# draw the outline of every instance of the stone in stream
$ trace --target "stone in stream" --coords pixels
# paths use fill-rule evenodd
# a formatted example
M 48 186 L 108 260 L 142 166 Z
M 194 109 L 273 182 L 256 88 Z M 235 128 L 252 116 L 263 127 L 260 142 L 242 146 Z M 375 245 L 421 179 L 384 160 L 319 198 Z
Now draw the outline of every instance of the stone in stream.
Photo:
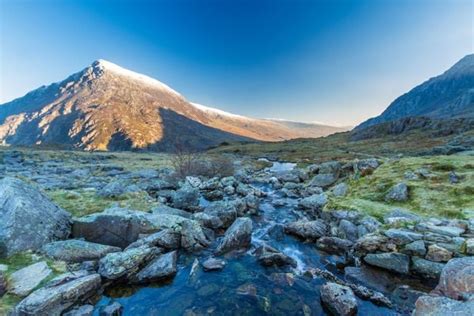
M 16 253 L 27 250 L 36 250 L 40 248 L 45 244 L 52 241 L 64 239 L 70 235 L 71 225 L 71 215 L 54 204 L 42 193 L 30 185 L 16 178 L 6 177 L 0 181 L 0 258 L 10 256 Z
M 46 254 L 47 256 L 56 260 L 60 260 L 73 263 L 91 260 L 98 260 L 107 254 L 113 252 L 120 252 L 122 248 L 111 246 L 103 245 L 82 240 L 71 239 L 69 240 L 57 241 L 47 244 L 42 247 L 42 252 Z
M 317 248 L 327 252 L 334 253 L 343 253 L 347 251 L 351 248 L 353 244 L 350 240 L 338 238 L 339 237 L 322 237 L 317 240 L 316 245 Z
M 418 298 L 415 305 L 415 309 L 412 314 L 414 316 L 445 316 L 449 315 L 464 316 L 470 316 L 474 315 L 474 300 L 467 301 L 465 302 L 451 299 L 447 297 L 431 296 L 425 295 Z
M 280 252 L 274 248 L 268 245 L 264 245 L 260 247 L 255 251 L 257 259 L 260 264 L 264 266 L 284 266 L 289 265 L 293 267 L 297 267 L 297 262 L 292 258 Z
M 228 228 L 223 238 L 217 248 L 216 251 L 217 254 L 222 254 L 226 253 L 230 251 L 239 249 L 246 248 L 250 245 L 251 241 L 252 227 L 252 221 L 250 218 L 242 217 L 235 220 L 233 224 Z
M 136 248 L 141 246 L 156 247 L 164 248 L 170 250 L 174 250 L 179 248 L 181 243 L 181 233 L 175 231 L 171 229 L 165 229 L 155 233 L 154 233 L 143 238 L 141 238 L 129 245 L 126 249 Z
M 204 271 L 215 271 L 222 270 L 226 264 L 227 263 L 223 260 L 212 257 L 204 261 L 202 264 Z
M 405 183 L 401 182 L 393 186 L 385 196 L 385 200 L 389 202 L 392 201 L 400 202 L 407 201 L 408 199 L 408 187 Z
M 117 301 L 113 301 L 111 302 L 105 306 L 100 307 L 99 312 L 99 316 L 118 316 L 122 315 L 123 310 L 123 306 L 118 302 Z
M 327 188 L 334 184 L 337 180 L 338 178 L 337 174 L 322 174 L 320 173 L 313 177 L 309 184 L 310 186 L 314 186 L 323 188 Z
M 474 257 L 464 257 L 462 258 L 455 258 L 450 260 L 445 266 L 442 271 L 439 282 L 434 292 L 448 297 L 454 299 L 463 299 L 472 298 L 474 295 Z
M 207 247 L 211 244 L 211 240 L 210 240 L 201 226 L 198 221 L 192 220 L 187 220 L 182 223 L 181 236 L 181 245 L 186 251 L 193 252 L 199 251 Z
M 436 281 L 440 277 L 443 267 L 444 269 L 445 264 L 437 262 L 435 262 L 427 260 L 417 257 L 413 256 L 415 257 L 412 257 L 412 264 L 411 268 L 413 272 L 426 278 L 436 279 Z
M 320 290 L 321 298 L 322 303 L 326 306 L 333 315 L 344 316 L 349 316 L 356 315 L 358 306 L 357 300 L 351 288 L 335 283 L 329 282 L 321 286 Z
M 320 210 L 327 204 L 328 200 L 327 195 L 324 193 L 320 193 L 322 194 L 318 194 L 307 197 L 299 201 L 299 206 L 304 209 L 313 210 Z
M 71 307 L 84 302 L 91 297 L 97 294 L 101 287 L 101 279 L 99 274 L 92 274 L 90 275 L 82 276 L 64 283 L 54 286 L 40 288 L 21 301 L 15 308 L 12 314 L 12 316 L 40 315 L 59 316 Z
M 154 259 L 146 266 L 142 269 L 134 276 L 132 277 L 131 282 L 139 284 L 144 284 L 153 282 L 173 277 L 177 271 L 177 251 L 174 251 L 161 255 L 160 255 Z
M 452 257 L 452 252 L 451 252 L 446 249 L 435 244 L 428 246 L 428 251 L 425 257 L 428 260 L 436 262 L 448 262 Z
M 63 314 L 63 316 L 92 316 L 94 310 L 94 306 L 89 304 L 87 304 L 75 308 Z
M 158 248 L 142 246 L 142 247 L 128 249 L 122 252 L 113 253 L 109 253 L 99 261 L 99 267 L 98 272 L 104 279 L 114 280 L 124 278 L 129 278 L 136 274 L 142 267 L 148 264 L 151 260 L 157 256 L 159 252 Z
M 369 264 L 375 266 L 391 271 L 396 272 L 402 274 L 409 274 L 409 270 L 410 260 L 409 256 L 400 253 L 396 253 L 392 252 L 393 253 L 386 253 L 368 254 L 364 257 L 364 261 Z
M 8 292 L 21 297 L 27 296 L 27 295 L 52 273 L 52 270 L 50 269 L 45 261 L 43 261 L 31 265 L 21 269 L 15 272 L 9 277 L 8 282 Z
M 303 239 L 312 240 L 316 240 L 321 237 L 327 235 L 327 226 L 324 221 L 317 219 L 319 220 L 310 221 L 302 220 L 285 225 L 285 231 L 286 233 L 294 235 Z

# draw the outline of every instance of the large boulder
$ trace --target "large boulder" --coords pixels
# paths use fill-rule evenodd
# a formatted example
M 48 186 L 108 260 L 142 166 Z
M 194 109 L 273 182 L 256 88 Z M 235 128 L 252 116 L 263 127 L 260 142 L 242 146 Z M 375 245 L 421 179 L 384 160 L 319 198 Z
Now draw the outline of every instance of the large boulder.
M 253 227 L 251 219 L 243 217 L 244 218 L 237 218 L 234 222 L 227 230 L 216 250 L 216 254 L 223 254 L 228 252 L 234 250 L 245 248 L 249 246 L 251 242 L 252 228 Z
M 181 244 L 181 233 L 176 231 L 172 229 L 165 229 L 158 232 L 139 239 L 128 246 L 127 249 L 140 247 L 141 246 L 157 247 L 164 248 L 170 250 L 174 250 L 179 248 Z
M 60 260 L 68 262 L 81 262 L 91 260 L 98 260 L 107 254 L 113 252 L 117 252 L 121 251 L 121 248 L 112 246 L 104 245 L 85 241 L 83 240 L 71 239 L 69 240 L 57 241 L 47 244 L 42 247 L 42 252 L 46 254 L 47 256 L 56 260 Z
M 302 220 L 301 221 L 297 221 L 289 224 L 285 226 L 285 232 L 306 240 L 316 240 L 321 237 L 327 235 L 327 226 L 325 222 L 321 220 L 308 221 Z
M 184 184 L 179 190 L 175 191 L 172 197 L 172 206 L 179 209 L 189 210 L 193 211 L 198 209 L 199 203 L 199 189 L 195 188 L 188 184 Z
M 321 301 L 328 309 L 333 315 L 344 316 L 351 316 L 357 314 L 358 305 L 357 300 L 351 288 L 335 283 L 329 282 L 320 287 Z
M 182 223 L 181 236 L 181 245 L 186 251 L 193 252 L 199 251 L 207 247 L 211 244 L 211 240 L 210 240 L 201 226 L 198 221 L 192 220 L 187 220 Z
M 459 258 L 452 259 L 447 263 L 442 271 L 438 285 L 434 291 L 453 299 L 458 299 L 473 298 L 474 294 L 474 257 L 465 257 Z
M 139 271 L 136 275 L 132 277 L 131 281 L 134 283 L 143 284 L 149 283 L 173 277 L 177 271 L 177 251 L 174 251 L 161 255 L 152 260 L 149 264 Z
M 135 275 L 139 270 L 150 262 L 159 252 L 157 248 L 143 246 L 141 247 L 129 249 L 123 252 L 111 253 L 108 254 L 99 261 L 99 267 L 98 272 L 104 279 L 115 280 L 124 278 L 129 279 Z
M 9 256 L 16 253 L 27 250 L 36 250 L 40 248 L 45 244 L 52 241 L 64 239 L 70 235 L 71 227 L 71 215 L 54 204 L 43 194 L 28 184 L 16 178 L 6 177 L 0 181 L 0 257 Z
M 292 258 L 282 253 L 276 249 L 268 245 L 264 245 L 260 247 L 255 251 L 257 259 L 260 264 L 264 266 L 284 266 L 289 265 L 293 267 L 297 267 L 297 262 Z
M 92 214 L 84 217 L 74 219 L 73 230 L 73 236 L 76 238 L 82 238 L 92 242 L 124 248 L 139 238 L 140 234 L 148 234 L 153 233 L 165 228 L 170 228 L 179 231 L 181 228 L 180 224 L 188 219 L 177 215 L 161 214 L 154 214 L 121 208 L 111 208 L 104 211 L 104 212 Z
M 31 265 L 21 269 L 15 272 L 9 277 L 8 282 L 8 291 L 13 294 L 23 297 L 28 295 L 30 293 L 45 279 L 52 273 L 52 270 L 50 269 L 45 261 L 43 261 Z
M 313 177 L 309 184 L 310 186 L 314 186 L 323 188 L 327 188 L 334 184 L 337 180 L 338 178 L 336 174 L 317 174 L 317 175 Z
M 328 199 L 325 193 L 320 193 L 322 194 L 317 194 L 304 198 L 303 199 L 299 201 L 299 206 L 304 209 L 311 210 L 320 210 L 327 204 L 328 200 Z
M 93 296 L 101 289 L 101 277 L 97 274 L 91 274 L 75 278 L 65 283 L 61 283 L 57 285 L 44 287 L 32 293 L 18 304 L 15 308 L 12 314 L 14 316 L 32 316 L 37 315 L 60 316 L 65 311 L 74 305 L 81 303 Z
M 407 255 L 399 253 L 378 253 L 376 254 L 368 254 L 364 257 L 364 261 L 369 264 L 375 266 L 395 272 L 403 274 L 409 274 L 410 259 Z
M 385 200 L 388 201 L 402 202 L 408 200 L 408 186 L 404 183 L 403 182 L 395 185 L 389 190 L 385 197 Z
M 425 295 L 418 298 L 415 305 L 415 309 L 412 315 L 415 316 L 445 316 L 449 315 L 464 316 L 470 316 L 474 315 L 474 300 L 472 300 L 465 302 L 454 300 L 446 297 L 432 296 Z

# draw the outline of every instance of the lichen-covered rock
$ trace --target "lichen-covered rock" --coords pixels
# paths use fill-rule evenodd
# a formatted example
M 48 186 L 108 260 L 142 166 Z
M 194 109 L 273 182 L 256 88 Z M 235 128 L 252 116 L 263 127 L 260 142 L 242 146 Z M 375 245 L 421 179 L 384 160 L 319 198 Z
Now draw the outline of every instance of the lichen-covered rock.
M 251 241 L 252 229 L 252 220 L 248 218 L 243 217 L 235 220 L 233 224 L 228 228 L 224 236 L 218 246 L 216 250 L 216 254 L 223 254 L 233 250 L 237 250 L 239 249 L 246 248 L 250 245 Z
M 143 246 L 136 248 L 132 248 L 122 252 L 110 253 L 108 254 L 99 261 L 99 267 L 98 272 L 104 279 L 115 280 L 125 278 L 129 279 L 151 260 L 158 255 L 159 252 L 157 248 Z
M 131 280 L 133 283 L 144 284 L 153 282 L 173 277 L 177 271 L 177 251 L 173 251 L 165 254 L 160 255 L 154 259 L 149 263 L 134 276 L 133 276 Z
M 43 261 L 31 265 L 21 269 L 15 272 L 9 277 L 8 282 L 8 292 L 21 297 L 27 296 L 30 293 L 45 279 L 52 273 L 52 270 L 50 269 L 45 261 Z
M 6 177 L 0 181 L 0 257 L 5 257 L 26 250 L 36 250 L 40 248 L 45 244 L 52 241 L 64 239 L 70 235 L 71 229 L 71 215 L 54 204 L 42 193 L 30 185 L 16 178 Z
M 295 222 L 291 223 L 285 226 L 285 231 L 286 233 L 294 235 L 303 239 L 312 240 L 316 240 L 321 237 L 327 235 L 327 226 L 325 222 L 321 220 L 308 221 L 302 220 Z
M 197 221 L 193 220 L 187 220 L 182 223 L 181 236 L 181 245 L 186 251 L 193 252 L 199 251 L 207 247 L 211 244 L 211 241 L 205 233 L 203 229 Z
M 462 258 L 455 258 L 450 260 L 445 266 L 442 271 L 438 285 L 434 291 L 453 299 L 463 299 L 471 297 L 472 298 L 474 294 L 474 257 L 464 257 Z
M 443 268 L 444 268 L 445 264 L 437 262 L 435 262 L 427 260 L 417 257 L 412 257 L 412 264 L 411 268 L 413 272 L 426 278 L 435 279 L 435 280 L 439 279 L 440 276 Z
M 424 257 L 426 253 L 426 246 L 424 241 L 422 240 L 417 240 L 415 241 L 410 243 L 406 245 L 402 251 L 403 253 L 414 256 Z
M 31 316 L 38 315 L 59 316 L 73 305 L 79 304 L 85 301 L 99 291 L 101 287 L 101 279 L 99 274 L 93 274 L 89 275 L 83 276 L 58 285 L 49 287 L 44 287 L 34 292 L 20 302 L 15 308 L 13 312 L 13 316 Z
M 351 288 L 335 283 L 329 282 L 320 287 L 321 299 L 322 303 L 330 310 L 332 314 L 340 316 L 349 316 L 356 315 L 358 306 L 356 298 Z
M 104 245 L 85 241 L 83 240 L 71 239 L 69 240 L 58 241 L 46 244 L 42 248 L 42 252 L 46 254 L 47 256 L 56 260 L 60 260 L 73 263 L 91 260 L 98 260 L 107 254 L 113 252 L 117 252 L 121 251 L 121 248 L 112 246 Z
M 199 191 L 198 189 L 186 184 L 184 185 L 172 195 L 172 206 L 179 209 L 190 210 L 192 211 L 198 209 L 199 205 Z
M 369 264 L 375 266 L 395 272 L 403 274 L 408 274 L 409 272 L 410 259 L 407 255 L 399 253 L 378 253 L 376 254 L 368 254 L 364 257 L 364 261 Z
M 404 183 L 403 182 L 395 185 L 390 189 L 385 198 L 385 200 L 390 202 L 391 201 L 402 202 L 408 200 L 408 186 Z

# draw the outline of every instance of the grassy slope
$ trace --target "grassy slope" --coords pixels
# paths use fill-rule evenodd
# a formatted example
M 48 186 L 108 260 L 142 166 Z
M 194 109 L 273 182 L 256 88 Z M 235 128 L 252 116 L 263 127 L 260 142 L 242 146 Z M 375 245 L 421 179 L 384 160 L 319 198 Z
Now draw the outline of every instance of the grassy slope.
M 395 207 L 405 208 L 422 215 L 439 217 L 460 218 L 474 217 L 474 163 L 472 156 L 453 155 L 448 156 L 413 157 L 387 161 L 371 175 L 347 181 L 350 189 L 348 195 L 344 197 L 330 197 L 330 202 L 327 206 L 328 209 L 356 209 L 380 218 Z M 393 185 L 402 181 L 409 186 L 409 198 L 408 202 L 388 203 L 384 199 L 387 192 Z M 407 180 L 404 176 L 405 172 L 414 171 L 425 167 L 433 176 L 429 178 L 419 178 L 415 180 Z M 457 184 L 450 183 L 449 178 L 450 171 L 454 171 L 461 179 Z

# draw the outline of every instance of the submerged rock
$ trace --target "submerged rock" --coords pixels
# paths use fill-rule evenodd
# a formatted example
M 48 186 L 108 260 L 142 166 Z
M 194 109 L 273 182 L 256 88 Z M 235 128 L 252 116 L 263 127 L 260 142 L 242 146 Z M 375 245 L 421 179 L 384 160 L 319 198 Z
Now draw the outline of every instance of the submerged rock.
M 98 260 L 107 254 L 113 252 L 120 252 L 121 248 L 111 246 L 103 245 L 82 240 L 71 239 L 71 240 L 58 241 L 46 244 L 42 248 L 42 250 L 47 256 L 56 260 L 60 260 L 68 262 L 81 262 L 91 260 Z
M 202 264 L 204 271 L 211 271 L 222 270 L 226 264 L 227 263 L 223 260 L 211 257 L 204 261 Z
M 72 306 L 77 304 L 82 303 L 99 291 L 101 287 L 101 279 L 99 274 L 92 274 L 77 278 L 65 283 L 49 287 L 44 287 L 32 293 L 18 304 L 13 311 L 13 316 L 41 315 L 56 316 L 60 316 L 61 314 Z
M 27 250 L 36 250 L 40 248 L 45 244 L 52 241 L 64 239 L 70 235 L 71 227 L 71 215 L 54 204 L 43 194 L 28 184 L 16 178 L 6 177 L 0 181 L 0 257 L 9 256 L 16 253 Z
M 217 254 L 222 254 L 230 251 L 239 249 L 246 248 L 250 245 L 251 241 L 252 227 L 252 220 L 248 218 L 243 217 L 235 220 L 235 221 L 227 230 L 223 238 L 217 248 L 216 251 Z
M 356 315 L 358 306 L 357 300 L 351 288 L 335 283 L 329 282 L 320 287 L 321 296 L 321 300 L 323 304 L 327 307 L 332 314 L 342 316 L 349 316 Z

